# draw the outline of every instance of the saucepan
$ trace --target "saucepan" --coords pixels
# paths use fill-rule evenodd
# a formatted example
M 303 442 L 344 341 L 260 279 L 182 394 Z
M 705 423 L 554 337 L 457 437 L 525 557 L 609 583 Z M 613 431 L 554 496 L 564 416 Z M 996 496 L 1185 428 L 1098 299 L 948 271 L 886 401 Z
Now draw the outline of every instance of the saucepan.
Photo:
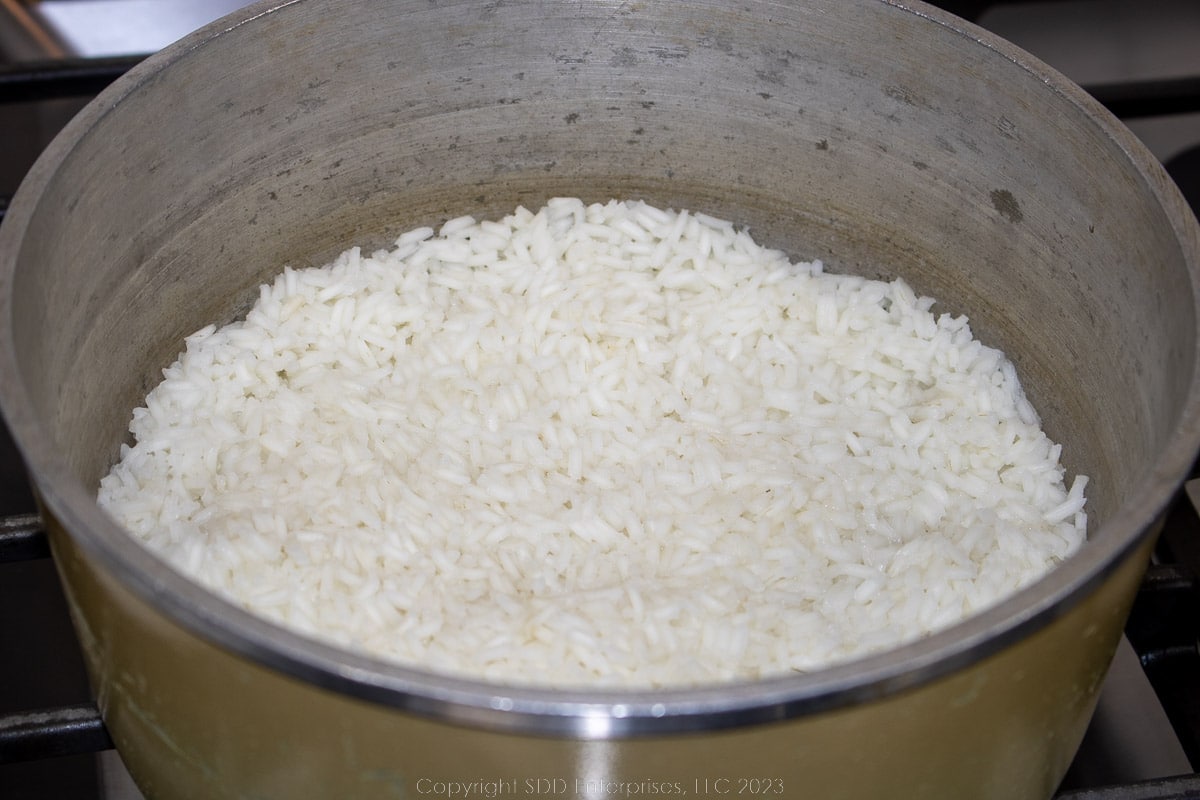
M 469 2 L 267 0 L 210 25 L 140 64 L 89 104 L 44 153 L 17 193 L 0 233 L 0 402 L 32 475 L 100 709 L 122 757 L 147 798 L 529 796 L 1045 797 L 1054 793 L 1087 724 L 1165 508 L 1200 445 L 1197 355 L 1200 232 L 1176 188 L 1136 138 L 1079 88 L 1020 49 L 940 10 L 909 0 Z M 953 312 L 968 314 L 977 337 L 1007 351 L 1071 473 L 1089 474 L 1089 541 L 1048 577 L 963 623 L 900 648 L 807 674 L 686 689 L 585 691 L 495 684 L 382 662 L 275 626 L 204 590 L 140 546 L 96 506 L 96 489 L 123 442 L 130 414 L 195 329 L 236 318 L 281 267 L 320 265 L 351 245 L 383 246 L 404 230 L 468 214 L 485 220 L 559 196 L 642 199 L 661 207 L 694 209 L 747 226 L 760 242 L 837 271 L 903 279 Z

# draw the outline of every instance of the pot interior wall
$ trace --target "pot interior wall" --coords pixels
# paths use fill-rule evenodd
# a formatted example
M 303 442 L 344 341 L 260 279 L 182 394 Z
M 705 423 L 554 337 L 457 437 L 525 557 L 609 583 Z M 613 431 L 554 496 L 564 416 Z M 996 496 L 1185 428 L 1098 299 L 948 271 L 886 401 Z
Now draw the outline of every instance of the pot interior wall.
M 132 409 L 182 347 L 182 337 L 210 322 L 230 320 L 254 300 L 257 286 L 284 266 L 318 265 L 349 245 L 382 246 L 408 228 L 466 214 L 489 218 L 563 194 L 598 200 L 621 196 L 703 211 L 746 224 L 759 240 L 838 270 L 905 279 L 953 313 L 967 313 L 978 336 L 1009 352 L 1070 469 L 1090 474 L 1093 522 L 1110 516 L 1168 440 L 1185 401 L 1194 352 L 1193 290 L 1172 224 L 1136 163 L 1073 94 L 1050 90 L 1041 75 L 962 30 L 887 3 L 816 0 L 801 4 L 537 4 L 302 2 L 213 34 L 203 46 L 162 54 L 84 112 L 54 153 L 62 162 L 46 180 L 20 247 L 15 310 L 17 346 L 27 386 L 81 482 L 93 487 L 115 457 Z

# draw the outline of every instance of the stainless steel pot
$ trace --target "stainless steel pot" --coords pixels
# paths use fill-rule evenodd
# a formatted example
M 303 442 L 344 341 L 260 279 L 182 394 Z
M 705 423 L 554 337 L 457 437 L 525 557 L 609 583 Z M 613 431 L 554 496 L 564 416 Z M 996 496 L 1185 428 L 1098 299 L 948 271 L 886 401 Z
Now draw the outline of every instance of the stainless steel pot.
M 786 797 L 1043 797 L 1051 795 L 1082 735 L 1151 544 L 1153 524 L 1198 448 L 1197 298 L 1200 232 L 1175 188 L 1138 142 L 1078 88 L 1019 50 L 927 5 L 876 0 L 777 2 L 396 2 L 268 1 L 199 32 L 141 65 L 86 107 L 31 171 L 0 230 L 2 406 L 35 479 L 100 706 L 124 759 L 147 797 L 416 797 L 501 789 L 499 796 L 770 793 Z M 905 279 L 970 318 L 977 334 L 1010 353 L 1071 470 L 1090 474 L 1092 533 L 1083 551 L 1048 578 L 982 615 L 911 646 L 812 675 L 683 691 L 595 692 L 522 689 L 440 677 L 336 650 L 265 623 L 196 587 L 138 546 L 95 507 L 96 482 L 115 457 L 129 414 L 193 329 L 235 316 L 280 266 L 318 264 L 350 244 L 380 245 L 407 228 L 466 213 L 486 218 L 563 193 L 593 200 L 630 196 L 741 220 L 763 241 L 842 270 Z

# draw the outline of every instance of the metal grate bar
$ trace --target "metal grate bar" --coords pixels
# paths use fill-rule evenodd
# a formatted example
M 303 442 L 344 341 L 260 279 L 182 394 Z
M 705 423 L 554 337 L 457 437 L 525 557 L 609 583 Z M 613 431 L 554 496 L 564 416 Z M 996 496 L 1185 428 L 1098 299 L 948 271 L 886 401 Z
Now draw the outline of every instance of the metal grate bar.
M 29 64 L 21 64 L 0 70 L 0 104 L 73 97 L 88 97 L 97 94 L 144 58 L 143 56 L 84 59 L 75 59 Z
M 113 748 L 113 743 L 96 706 L 83 704 L 42 711 L 24 712 L 0 716 L 0 765 L 60 756 L 99 752 Z
M 48 540 L 38 514 L 21 514 L 0 518 L 0 563 L 23 561 L 49 557 L 51 553 Z
M 1200 796 L 1200 775 L 1188 775 L 1127 785 L 1065 792 L 1055 796 L 1055 800 L 1197 800 Z
M 1133 80 L 1116 83 L 1091 85 L 1082 87 L 1115 115 L 1123 119 L 1200 112 L 1200 76 L 1146 80 Z

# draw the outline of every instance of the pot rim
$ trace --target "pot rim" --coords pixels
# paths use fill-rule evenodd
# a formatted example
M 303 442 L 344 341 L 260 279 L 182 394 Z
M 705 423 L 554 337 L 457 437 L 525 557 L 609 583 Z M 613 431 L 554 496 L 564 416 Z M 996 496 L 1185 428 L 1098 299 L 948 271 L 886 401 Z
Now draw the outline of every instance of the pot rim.
M 1200 442 L 1200 347 L 1195 347 L 1187 399 L 1168 446 L 1122 507 L 1094 531 L 1080 551 L 1045 577 L 986 611 L 916 642 L 811 673 L 677 689 L 554 689 L 500 684 L 421 671 L 314 640 L 253 615 L 184 577 L 122 530 L 95 502 L 95 492 L 74 476 L 45 429 L 21 380 L 5 380 L 0 387 L 0 406 L 32 476 L 44 513 L 59 523 L 87 554 L 137 597 L 200 638 L 266 667 L 335 692 L 440 720 L 495 730 L 597 739 L 701 731 L 772 722 L 882 698 L 924 684 L 986 658 L 1055 621 L 1109 575 L 1143 541 L 1189 469 Z M 303 0 L 263 0 L 194 33 L 138 65 L 93 100 L 52 143 L 25 178 L 0 229 L 0 312 L 4 325 L 0 350 L 0 375 L 20 375 L 12 330 L 12 286 L 23 233 L 34 215 L 43 190 L 74 147 L 123 98 L 208 41 Z M 1169 220 L 1192 276 L 1193 307 L 1200 310 L 1200 228 L 1181 194 L 1146 148 L 1095 100 L 1050 67 L 1011 44 L 953 16 L 919 2 L 873 0 L 920 18 L 997 53 L 1032 75 L 1080 111 L 1133 162 Z

